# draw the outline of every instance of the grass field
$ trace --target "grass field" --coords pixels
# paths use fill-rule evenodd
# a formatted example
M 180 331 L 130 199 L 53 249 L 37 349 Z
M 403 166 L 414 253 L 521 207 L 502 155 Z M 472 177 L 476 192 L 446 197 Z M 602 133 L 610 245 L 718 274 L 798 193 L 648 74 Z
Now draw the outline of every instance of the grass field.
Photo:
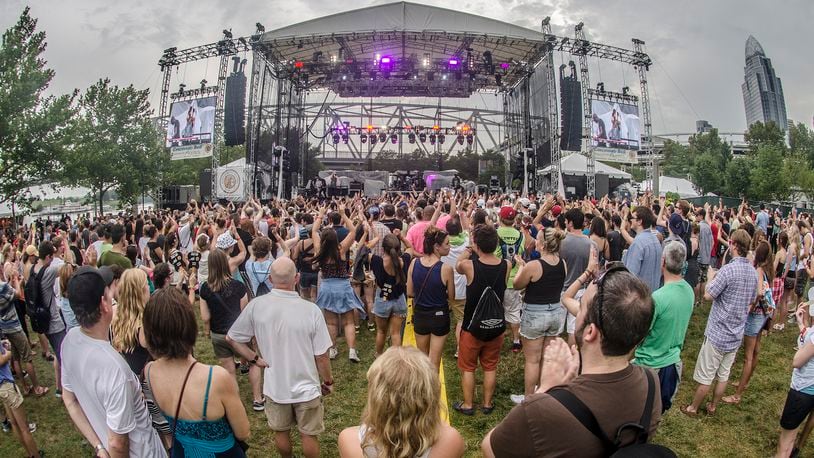
M 692 377 L 695 361 L 703 336 L 709 305 L 698 307 L 693 316 L 682 356 L 684 363 L 683 380 L 673 408 L 665 415 L 654 441 L 669 446 L 681 456 L 722 457 L 748 457 L 769 456 L 774 453 L 779 431 L 778 422 L 790 381 L 791 363 L 796 335 L 796 325 L 783 332 L 763 338 L 758 367 L 740 406 L 721 405 L 714 417 L 686 418 L 677 408 L 690 402 L 695 386 Z M 372 359 L 374 333 L 362 328 L 358 345 L 363 363 L 353 364 L 346 359 L 347 353 L 344 343 L 340 344 L 340 356 L 333 364 L 336 392 L 325 400 L 325 432 L 320 438 L 322 456 L 337 456 L 336 439 L 343 428 L 357 424 L 366 398 L 365 372 Z M 24 404 L 31 420 L 38 423 L 34 438 L 50 457 L 92 457 L 92 449 L 74 428 L 60 400 L 50 393 L 42 398 L 28 397 Z M 521 392 L 523 383 L 523 356 L 506 351 L 500 363 L 494 413 L 486 417 L 480 413 L 468 418 L 451 411 L 451 422 L 461 433 L 467 441 L 467 456 L 480 456 L 479 444 L 486 432 L 499 422 L 512 407 L 509 394 Z M 264 415 L 248 409 L 252 430 L 250 456 L 276 456 L 271 434 L 266 425 Z M 444 359 L 447 395 L 451 403 L 460 398 L 460 376 L 453 358 L 454 340 L 450 335 Z M 0 441 L 0 457 L 25 456 L 22 450 L 11 434 L 5 434 Z M 195 347 L 199 360 L 208 363 L 215 362 L 210 343 L 201 337 Z M 53 388 L 53 371 L 42 358 L 36 357 L 36 365 L 41 378 Z M 240 376 L 241 393 L 247 406 L 252 403 L 247 376 Z M 739 356 L 733 369 L 733 380 L 739 376 L 743 357 Z M 808 446 L 803 450 L 802 457 L 814 452 L 814 447 Z

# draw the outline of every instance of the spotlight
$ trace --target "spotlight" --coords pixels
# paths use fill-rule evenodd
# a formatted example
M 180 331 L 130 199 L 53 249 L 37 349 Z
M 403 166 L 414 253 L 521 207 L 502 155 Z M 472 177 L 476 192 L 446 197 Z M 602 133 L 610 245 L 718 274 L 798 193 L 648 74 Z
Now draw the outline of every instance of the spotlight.
M 447 78 L 447 74 L 443 74 L 442 76 L 442 80 L 446 80 Z
M 464 141 L 464 136 L 460 134 L 457 137 L 457 141 L 459 145 L 463 145 Z
M 341 137 L 344 144 L 348 144 L 349 140 L 349 137 L 347 133 L 342 133 Z
M 231 39 L 233 36 L 231 31 L 227 29 L 224 29 L 223 32 L 224 37 L 228 39 Z
M 265 32 L 265 28 L 261 23 L 257 22 L 256 25 L 256 30 L 259 35 L 259 33 L 263 33 Z
M 398 135 L 394 133 L 392 135 L 391 133 L 390 139 L 392 144 L 396 144 L 398 141 Z
M 368 138 L 368 136 L 364 133 L 360 135 L 360 143 L 364 144 L 367 142 Z
M 468 145 L 472 145 L 474 140 L 474 136 L 471 134 L 470 134 L 466 136 L 466 141 Z
M 332 137 L 333 142 L 334 144 L 338 144 L 340 140 L 340 135 L 336 133 L 334 133 Z
M 430 55 L 429 53 L 425 53 L 422 62 L 422 66 L 425 68 L 429 67 L 430 63 Z
M 596 87 L 597 91 L 601 93 L 604 93 L 605 91 L 604 83 L 603 82 L 599 82 Z
M 445 135 L 442 133 L 440 134 L 438 134 L 438 143 L 440 144 L 444 144 L 445 139 Z
M 510 64 L 506 62 L 504 62 L 500 64 L 501 69 L 506 70 L 508 70 L 510 68 Z
M 295 61 L 294 63 L 294 67 L 297 69 L 301 69 L 304 67 L 304 63 L 301 61 Z
M 207 81 L 206 79 L 202 79 L 200 83 L 200 88 L 202 92 L 204 91 L 206 87 Z
M 436 135 L 435 133 L 431 133 L 429 136 L 429 141 L 431 145 L 434 145 L 436 141 Z
M 625 95 L 629 95 L 630 88 L 627 86 L 626 86 L 622 88 L 622 94 Z
M 459 65 L 460 61 L 456 58 L 453 58 L 449 59 L 448 63 L 450 67 L 455 67 Z
M 375 145 L 377 142 L 377 136 L 374 134 L 372 134 L 369 136 L 370 144 Z
M 383 132 L 380 132 L 378 138 L 379 142 L 383 143 L 386 142 L 387 138 L 387 134 Z
M 419 140 L 421 143 L 425 143 L 426 141 L 426 133 L 422 132 L 420 133 L 419 134 Z
M 410 144 L 414 144 L 416 140 L 416 138 L 415 134 L 411 132 L 411 133 L 408 134 L 408 140 Z
M 391 62 L 391 58 L 387 56 L 383 57 L 382 57 L 380 61 L 381 64 L 390 64 Z
M 491 51 L 487 51 L 482 52 L 482 57 L 483 61 L 488 73 L 493 74 L 495 70 L 493 63 L 492 55 Z

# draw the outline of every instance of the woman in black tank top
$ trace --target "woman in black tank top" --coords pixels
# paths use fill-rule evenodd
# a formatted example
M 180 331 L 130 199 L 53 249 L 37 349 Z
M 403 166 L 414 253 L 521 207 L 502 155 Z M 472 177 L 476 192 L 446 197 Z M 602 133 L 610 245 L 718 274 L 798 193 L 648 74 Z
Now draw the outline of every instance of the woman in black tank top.
M 543 362 L 543 350 L 549 341 L 563 332 L 566 320 L 566 311 L 560 302 L 560 298 L 567 273 L 567 266 L 559 254 L 561 243 L 566 236 L 562 230 L 547 228 L 537 234 L 536 249 L 541 253 L 541 257 L 527 264 L 521 259 L 516 259 L 522 268 L 517 272 L 514 282 L 515 289 L 525 289 L 520 331 L 525 360 L 524 373 L 525 396 L 532 394 L 540 378 L 540 373 Z M 519 404 L 524 396 L 512 395 L 512 400 Z

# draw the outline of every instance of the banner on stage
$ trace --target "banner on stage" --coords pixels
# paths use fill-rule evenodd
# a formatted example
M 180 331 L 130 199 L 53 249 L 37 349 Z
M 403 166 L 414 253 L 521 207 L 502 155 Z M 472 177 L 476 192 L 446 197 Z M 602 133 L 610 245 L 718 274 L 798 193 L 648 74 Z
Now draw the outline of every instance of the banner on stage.
M 218 199 L 237 200 L 241 200 L 245 198 L 246 187 L 245 178 L 245 167 L 219 167 L 216 172 L 217 173 L 216 186 L 216 196 Z
M 217 96 L 174 102 L 170 108 L 170 116 L 167 126 L 165 146 L 171 149 L 173 160 L 196 158 L 211 156 L 214 136 L 214 125 Z
M 594 158 L 596 161 L 621 163 L 630 164 L 638 164 L 638 154 L 636 150 L 630 150 L 607 148 L 596 148 L 593 152 Z

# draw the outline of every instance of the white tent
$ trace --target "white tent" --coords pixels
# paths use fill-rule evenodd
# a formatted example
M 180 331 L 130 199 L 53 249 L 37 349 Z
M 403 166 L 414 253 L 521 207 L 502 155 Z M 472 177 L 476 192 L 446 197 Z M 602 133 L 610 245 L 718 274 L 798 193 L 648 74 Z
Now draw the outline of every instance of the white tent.
M 659 179 L 659 195 L 664 196 L 668 192 L 677 193 L 682 198 L 688 198 L 699 197 L 699 193 L 695 189 L 693 183 L 686 179 L 666 176 L 661 176 Z M 642 183 L 642 189 L 652 189 L 652 188 L 648 179 Z
M 588 160 L 586 156 L 578 153 L 574 153 L 561 159 L 560 170 L 563 175 L 569 175 L 584 176 L 587 174 Z M 595 173 L 606 175 L 610 178 L 617 179 L 631 179 L 631 175 L 628 173 L 610 166 L 596 160 L 595 165 Z M 549 166 L 537 172 L 538 174 L 545 175 L 550 173 L 552 167 Z

